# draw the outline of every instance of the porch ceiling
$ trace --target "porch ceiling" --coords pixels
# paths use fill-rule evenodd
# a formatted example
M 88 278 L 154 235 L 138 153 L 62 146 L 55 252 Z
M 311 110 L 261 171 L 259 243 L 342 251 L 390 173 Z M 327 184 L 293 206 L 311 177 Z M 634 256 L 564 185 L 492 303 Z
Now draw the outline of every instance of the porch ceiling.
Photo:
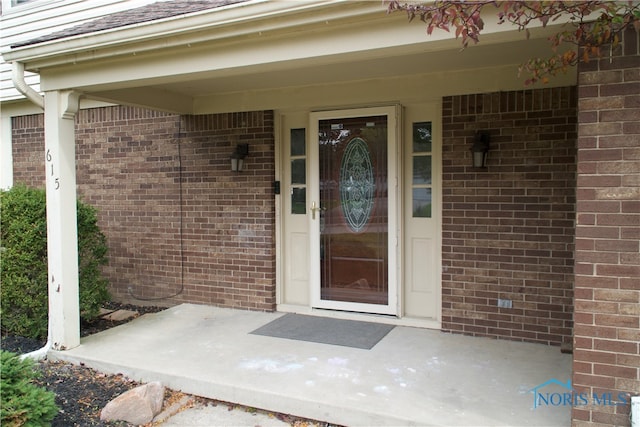
M 481 44 L 461 50 L 459 42 L 442 43 L 442 50 L 415 46 L 410 49 L 381 49 L 377 52 L 369 52 L 365 55 L 351 54 L 326 56 L 220 69 L 194 73 L 187 72 L 183 74 L 105 84 L 89 84 L 76 87 L 88 97 L 109 102 L 133 105 L 186 114 L 206 114 L 225 110 L 221 100 L 244 98 L 242 105 L 234 106 L 244 110 L 289 108 L 294 107 L 288 99 L 279 95 L 284 91 L 301 91 L 312 88 L 323 88 L 329 85 L 346 85 L 357 82 L 393 81 L 401 85 L 410 78 L 427 80 L 434 75 L 467 71 L 473 75 L 474 71 L 505 68 L 513 74 L 513 83 L 492 90 L 513 90 L 522 89 L 525 76 L 518 76 L 518 66 L 529 58 L 549 55 L 549 44 L 544 38 L 531 40 Z M 567 77 L 556 80 L 556 84 L 563 85 L 575 78 L 575 73 L 571 71 Z M 258 99 L 267 99 L 262 105 Z M 252 101 L 245 100 L 255 96 Z M 483 90 L 478 87 L 473 90 Z
M 423 48 L 405 54 L 395 53 L 391 50 L 379 53 L 379 57 L 361 59 L 351 55 L 330 58 L 316 58 L 309 64 L 304 62 L 275 64 L 267 70 L 253 70 L 249 68 L 237 68 L 220 75 L 195 80 L 184 80 L 151 87 L 170 91 L 191 97 L 213 96 L 217 93 L 226 92 L 238 92 L 246 90 L 262 90 L 281 87 L 302 86 L 382 78 L 393 78 L 405 75 L 423 74 L 470 69 L 487 68 L 513 64 L 515 73 L 518 65 L 532 55 L 542 56 L 549 47 L 544 40 L 532 40 L 525 48 L 521 42 L 514 42 L 497 45 L 477 45 L 464 50 L 459 48 L 428 52 Z

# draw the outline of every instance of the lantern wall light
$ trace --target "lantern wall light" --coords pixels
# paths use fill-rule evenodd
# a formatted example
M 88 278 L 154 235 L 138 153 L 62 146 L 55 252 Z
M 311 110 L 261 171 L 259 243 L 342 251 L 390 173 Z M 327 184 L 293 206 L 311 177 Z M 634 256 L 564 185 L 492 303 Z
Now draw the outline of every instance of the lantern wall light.
M 486 164 L 488 152 L 490 148 L 490 136 L 488 131 L 477 131 L 475 135 L 473 144 L 471 148 L 474 168 L 486 168 Z
M 243 170 L 244 162 L 245 157 L 248 155 L 248 144 L 237 144 L 236 148 L 232 154 L 230 158 L 231 164 L 231 170 L 235 172 L 239 172 Z

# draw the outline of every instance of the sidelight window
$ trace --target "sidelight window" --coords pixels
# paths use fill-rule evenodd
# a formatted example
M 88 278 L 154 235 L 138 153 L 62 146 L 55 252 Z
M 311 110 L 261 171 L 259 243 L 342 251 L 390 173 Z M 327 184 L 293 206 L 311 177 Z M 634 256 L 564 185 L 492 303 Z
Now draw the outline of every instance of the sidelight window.
M 290 159 L 291 181 L 291 214 L 306 214 L 306 189 L 307 185 L 306 168 L 306 128 L 300 128 L 298 129 L 291 129 L 290 134 Z
M 413 217 L 418 218 L 431 218 L 432 214 L 432 122 L 413 122 L 412 143 L 412 186 L 413 208 Z

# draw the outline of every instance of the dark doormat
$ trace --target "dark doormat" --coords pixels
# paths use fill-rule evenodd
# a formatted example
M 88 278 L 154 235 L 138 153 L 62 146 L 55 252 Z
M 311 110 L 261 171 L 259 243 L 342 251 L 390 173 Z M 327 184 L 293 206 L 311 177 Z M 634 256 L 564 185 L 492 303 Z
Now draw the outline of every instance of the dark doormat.
M 287 314 L 255 330 L 251 334 L 320 343 L 364 349 L 371 349 L 395 327 L 395 326 L 375 323 L 293 314 Z

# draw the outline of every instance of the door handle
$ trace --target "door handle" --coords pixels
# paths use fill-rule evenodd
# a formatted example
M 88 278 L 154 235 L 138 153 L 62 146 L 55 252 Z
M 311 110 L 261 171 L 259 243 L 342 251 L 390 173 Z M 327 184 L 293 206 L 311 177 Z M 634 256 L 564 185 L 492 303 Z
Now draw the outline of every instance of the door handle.
M 327 209 L 325 208 L 318 207 L 315 201 L 313 201 L 310 208 L 312 215 L 312 219 L 315 219 L 316 215 L 316 211 L 323 211 Z

